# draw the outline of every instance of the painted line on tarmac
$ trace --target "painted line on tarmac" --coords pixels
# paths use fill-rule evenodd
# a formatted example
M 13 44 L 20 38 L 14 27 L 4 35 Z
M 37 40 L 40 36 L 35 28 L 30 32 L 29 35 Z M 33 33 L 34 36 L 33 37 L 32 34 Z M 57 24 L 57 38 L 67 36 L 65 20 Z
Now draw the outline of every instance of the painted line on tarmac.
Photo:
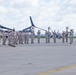
M 38 74 L 36 75 L 46 75 L 51 74 L 56 72 L 61 71 L 68 69 L 75 67 L 76 67 L 76 64 L 73 64 L 73 65 L 62 67 L 64 68 L 60 68 L 53 70 L 52 70 L 45 72 Z

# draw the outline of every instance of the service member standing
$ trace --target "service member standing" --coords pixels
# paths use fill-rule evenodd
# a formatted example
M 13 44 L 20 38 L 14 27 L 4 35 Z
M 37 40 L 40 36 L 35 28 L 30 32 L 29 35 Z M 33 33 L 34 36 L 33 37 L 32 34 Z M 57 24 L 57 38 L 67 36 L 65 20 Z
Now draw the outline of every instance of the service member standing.
M 37 35 L 38 39 L 38 43 L 40 43 L 40 34 L 41 34 L 40 30 L 38 30 Z
M 6 45 L 6 32 L 4 30 L 2 34 L 3 45 Z
M 8 44 L 10 47 L 11 43 L 11 32 L 13 31 L 8 31 Z
M 17 47 L 15 45 L 15 29 L 13 29 L 13 30 L 9 32 L 8 37 L 8 45 L 13 47 Z
M 73 42 L 73 33 L 74 33 L 72 29 L 70 31 L 70 37 L 69 35 L 70 39 L 70 44 L 74 43 Z
M 53 36 L 54 43 L 56 43 L 56 33 L 54 29 Z
M 66 42 L 68 42 L 68 27 L 66 27 L 66 33 L 65 34 Z
M 62 35 L 62 43 L 64 43 L 65 36 L 65 32 L 63 30 Z
M 50 38 L 51 32 L 50 31 L 50 27 L 48 27 L 48 33 L 47 31 L 48 39 L 48 43 L 50 43 Z
M 33 30 L 31 33 L 31 44 L 34 43 L 34 38 L 35 34 Z
M 27 42 L 27 32 L 25 32 L 24 35 L 24 44 L 28 43 Z
M 19 40 L 19 44 L 23 44 L 23 40 L 22 36 L 23 38 L 23 33 L 21 32 L 19 32 L 19 37 L 18 35 Z
M 15 32 L 15 44 L 18 45 L 18 34 L 19 36 L 18 32 Z
M 27 33 L 26 37 L 27 35 L 26 40 L 27 42 L 25 43 L 29 44 L 29 32 L 27 32 Z
M 12 47 L 16 47 L 15 44 L 15 29 L 13 29 L 11 33 L 11 45 Z
M 72 43 L 73 41 L 73 36 L 74 30 L 72 28 Z

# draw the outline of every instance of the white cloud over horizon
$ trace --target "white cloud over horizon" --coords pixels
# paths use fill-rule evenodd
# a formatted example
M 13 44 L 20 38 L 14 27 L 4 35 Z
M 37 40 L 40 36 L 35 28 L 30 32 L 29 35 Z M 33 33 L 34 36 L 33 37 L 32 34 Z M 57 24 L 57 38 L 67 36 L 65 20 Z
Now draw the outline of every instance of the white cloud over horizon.
M 15 28 L 16 30 L 20 30 L 25 28 L 31 25 L 30 23 L 29 16 L 32 16 L 34 23 L 37 26 L 45 29 L 49 28 L 47 27 L 50 26 L 52 30 L 58 30 L 62 31 L 65 30 L 66 25 L 67 27 L 68 25 L 70 29 L 71 28 L 75 30 L 76 33 L 76 24 L 75 26 L 76 22 L 76 0 L 0 0 L 0 24 L 6 26 L 6 27 Z

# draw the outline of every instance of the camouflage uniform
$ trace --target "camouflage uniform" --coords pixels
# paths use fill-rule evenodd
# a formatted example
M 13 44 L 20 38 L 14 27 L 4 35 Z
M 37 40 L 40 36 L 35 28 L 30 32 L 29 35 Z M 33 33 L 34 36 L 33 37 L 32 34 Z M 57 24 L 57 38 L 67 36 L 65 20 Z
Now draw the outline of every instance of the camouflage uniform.
M 8 38 L 8 44 L 13 47 L 17 47 L 15 45 L 15 30 L 13 30 L 9 33 Z
M 48 43 L 50 43 L 50 35 L 52 34 L 48 31 L 47 35 L 48 33 Z
M 8 45 L 11 45 L 11 31 L 8 31 Z
M 26 45 L 27 41 L 27 32 L 25 32 L 24 35 L 24 42 Z
M 53 38 L 55 44 L 56 42 L 56 32 L 54 30 L 53 34 Z
M 37 33 L 38 37 L 37 35 L 38 39 L 38 43 L 40 43 L 40 31 L 39 29 Z
M 66 38 L 66 42 L 68 42 L 68 27 L 66 27 L 65 38 Z
M 73 42 L 73 32 L 74 34 L 73 30 L 70 30 L 70 44 L 74 43 Z
M 18 42 L 18 36 L 19 36 L 18 32 L 15 32 L 15 43 L 17 46 Z
M 62 37 L 62 43 L 64 43 L 65 36 L 65 32 L 63 30 Z
M 34 43 L 34 39 L 35 33 L 33 32 L 31 32 L 31 43 Z
M 15 44 L 15 31 L 12 31 L 11 34 L 11 43 L 12 47 L 16 47 Z
M 6 33 L 4 31 L 2 37 L 3 41 L 3 45 L 5 45 L 6 41 Z
M 26 37 L 27 35 L 26 40 L 27 42 L 25 43 L 29 44 L 29 33 L 27 31 L 27 33 Z
M 50 27 L 48 27 L 48 33 L 47 31 L 48 39 L 48 43 L 50 43 L 50 38 L 51 32 L 50 31 Z
M 19 37 L 18 35 L 19 43 L 19 44 L 23 44 L 23 36 L 22 32 L 19 32 Z

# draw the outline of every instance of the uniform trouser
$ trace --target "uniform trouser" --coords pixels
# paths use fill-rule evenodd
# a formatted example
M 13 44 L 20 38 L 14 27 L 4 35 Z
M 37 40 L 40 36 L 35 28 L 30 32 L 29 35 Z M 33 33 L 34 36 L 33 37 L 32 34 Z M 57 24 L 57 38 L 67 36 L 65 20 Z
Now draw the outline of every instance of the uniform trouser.
M 48 37 L 48 43 L 50 43 L 50 37 Z
M 4 46 L 6 42 L 6 38 L 3 38 L 3 44 Z
M 32 43 L 34 43 L 34 39 L 32 37 L 31 42 Z
M 48 43 L 48 38 L 46 38 L 46 43 Z
M 15 37 L 15 39 L 14 43 L 17 44 L 18 44 L 18 38 Z
M 40 38 L 38 38 L 38 43 L 40 43 Z
M 24 41 L 25 45 L 27 42 L 26 38 Z
M 20 39 L 19 40 L 19 44 L 21 44 Z
M 63 44 L 64 43 L 64 39 L 62 39 Z
M 22 36 L 22 40 L 21 42 L 23 45 L 24 41 L 24 38 Z
M 19 38 L 19 44 L 22 44 L 22 38 Z
M 66 36 L 66 42 L 68 42 L 68 36 Z
M 73 41 L 72 37 L 71 36 L 70 39 L 70 45 Z
M 62 42 L 64 43 L 64 38 L 62 38 Z
M 54 38 L 54 43 L 56 43 L 56 38 Z
M 72 43 L 73 41 L 73 36 L 72 38 Z
M 29 38 L 27 38 L 26 41 L 27 44 L 29 44 Z
M 10 38 L 8 38 L 8 45 L 10 45 Z
M 14 46 L 15 46 L 15 38 L 12 38 L 11 41 L 11 45 Z
M 25 45 L 27 42 L 27 38 L 25 36 L 24 41 Z

